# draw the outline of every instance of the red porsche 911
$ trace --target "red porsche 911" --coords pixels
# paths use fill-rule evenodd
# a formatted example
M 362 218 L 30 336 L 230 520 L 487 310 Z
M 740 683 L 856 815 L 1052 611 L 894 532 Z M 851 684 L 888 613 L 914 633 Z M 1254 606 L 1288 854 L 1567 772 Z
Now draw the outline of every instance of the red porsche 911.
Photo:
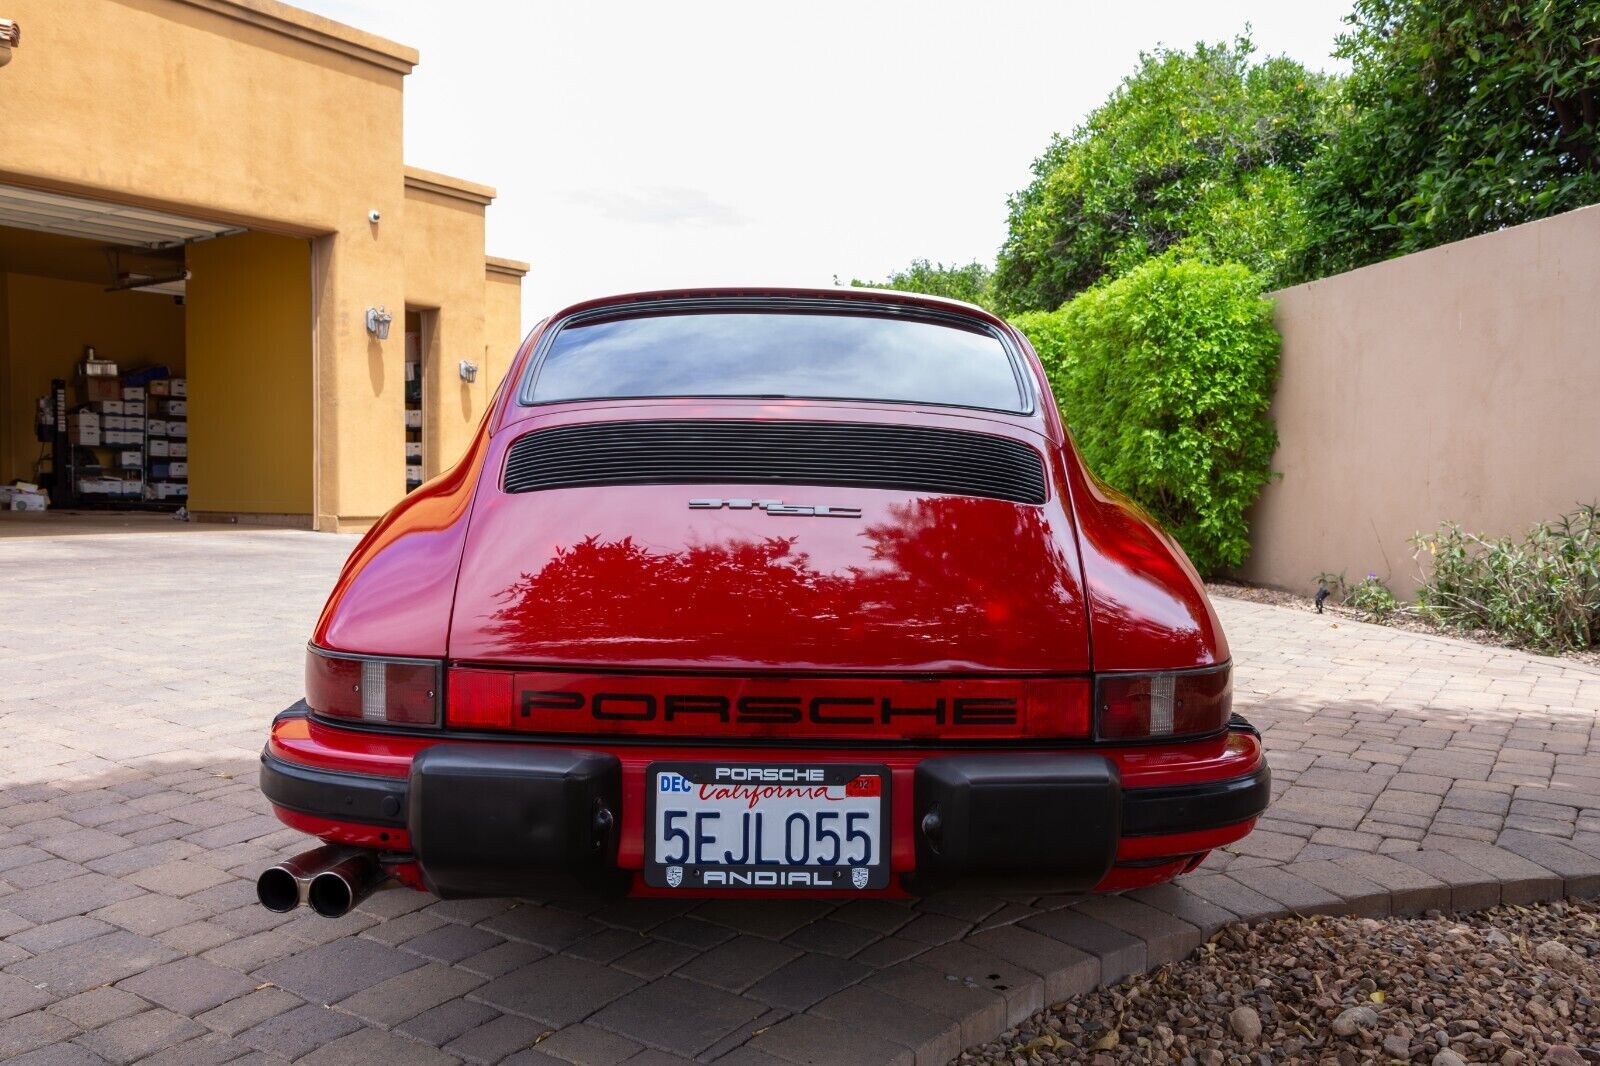
M 1248 832 L 1268 803 L 1270 779 L 1258 732 L 1232 712 L 1229 648 L 1196 574 L 1180 549 L 1138 509 L 1087 474 L 1062 423 L 1035 353 L 1015 329 L 976 307 L 915 295 L 864 290 L 726 290 L 656 292 L 584 302 L 549 318 L 529 335 L 461 463 L 406 498 L 368 533 L 348 559 L 307 646 L 305 699 L 276 717 L 262 758 L 261 787 L 282 821 L 325 842 L 261 875 L 261 902 L 340 915 L 385 877 L 440 895 L 900 895 L 969 888 L 1010 892 L 1114 891 L 1169 880 Z

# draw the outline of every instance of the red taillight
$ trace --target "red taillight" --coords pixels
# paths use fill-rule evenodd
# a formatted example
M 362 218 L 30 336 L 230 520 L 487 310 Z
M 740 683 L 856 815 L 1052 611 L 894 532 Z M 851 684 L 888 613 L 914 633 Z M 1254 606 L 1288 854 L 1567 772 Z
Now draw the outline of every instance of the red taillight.
M 306 701 L 315 713 L 329 717 L 375 724 L 434 727 L 438 725 L 443 664 L 429 660 L 342 656 L 308 647 L 306 666 Z
M 1231 715 L 1231 666 L 1226 664 L 1215 668 L 1143 674 L 1106 674 L 1096 677 L 1095 692 L 1096 736 L 1103 741 L 1193 736 L 1217 732 L 1225 727 Z

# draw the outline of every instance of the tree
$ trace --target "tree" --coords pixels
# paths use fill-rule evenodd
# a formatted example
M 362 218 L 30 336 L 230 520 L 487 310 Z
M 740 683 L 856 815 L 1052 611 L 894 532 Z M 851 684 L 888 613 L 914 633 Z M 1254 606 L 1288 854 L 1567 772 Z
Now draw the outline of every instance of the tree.
M 992 270 L 977 260 L 961 266 L 931 263 L 926 259 L 913 259 L 908 269 L 891 274 L 887 280 L 881 282 L 852 279 L 851 286 L 890 289 L 944 297 L 988 307 L 992 306 Z
M 1251 39 L 1243 35 L 1231 43 L 1199 44 L 1191 51 L 1159 51 L 1141 55 L 1138 69 L 1068 137 L 1057 136 L 1034 165 L 1034 182 L 1010 199 L 1009 231 L 993 278 L 997 305 L 1005 311 L 1050 310 L 1105 277 L 1121 275 L 1145 260 L 1171 250 L 1212 262 L 1238 260 L 1270 282 L 1303 257 L 1304 215 L 1300 189 L 1303 169 L 1322 137 L 1327 78 L 1283 56 L 1254 61 Z
M 1270 463 L 1277 439 L 1269 412 L 1281 344 L 1260 279 L 1240 264 L 1211 265 L 1170 252 L 1083 293 L 1057 311 L 1024 313 L 1014 320 L 1040 355 L 1063 415 L 1090 471 L 1149 510 L 1179 540 L 1200 572 L 1210 575 L 1242 564 L 1249 551 L 1247 511 L 1271 476 Z
M 1305 275 L 1320 276 L 1531 220 L 1600 201 L 1600 5 L 1591 0 L 1356 0 L 1349 31 L 1340 37 L 1335 54 L 1352 62 L 1352 73 L 1339 92 L 1329 142 L 1308 167 L 1307 192 L 1312 241 Z

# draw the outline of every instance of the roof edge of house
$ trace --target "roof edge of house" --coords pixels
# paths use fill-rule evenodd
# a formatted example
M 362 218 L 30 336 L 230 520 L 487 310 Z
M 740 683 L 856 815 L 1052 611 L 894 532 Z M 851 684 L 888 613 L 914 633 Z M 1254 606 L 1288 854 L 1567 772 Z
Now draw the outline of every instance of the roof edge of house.
M 342 54 L 403 75 L 409 74 L 419 61 L 419 52 L 413 48 L 275 0 L 173 0 L 184 4 Z
M 508 258 L 485 255 L 486 272 L 502 274 L 520 278 L 526 275 L 531 268 L 529 263 Z
M 492 202 L 497 194 L 495 188 L 463 179 L 407 165 L 404 170 L 404 184 L 407 189 L 423 191 L 484 206 Z

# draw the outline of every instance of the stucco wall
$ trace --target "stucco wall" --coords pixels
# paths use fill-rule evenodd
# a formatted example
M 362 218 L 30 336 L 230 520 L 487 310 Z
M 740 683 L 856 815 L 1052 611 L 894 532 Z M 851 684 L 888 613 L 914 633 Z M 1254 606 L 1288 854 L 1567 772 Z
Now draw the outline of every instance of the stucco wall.
M 437 311 L 427 342 L 424 367 L 424 477 L 430 477 L 454 464 L 463 452 L 487 402 L 483 377 L 469 383 L 461 379 L 457 366 L 462 359 L 476 362 L 485 340 L 485 286 L 482 273 L 484 237 L 484 208 L 494 194 L 494 190 L 412 168 L 407 170 L 405 254 L 406 306 Z
M 1241 576 L 1271 586 L 1310 589 L 1318 571 L 1344 571 L 1352 580 L 1374 571 L 1404 595 L 1414 591 L 1419 570 L 1407 542 L 1411 535 L 1450 519 L 1491 534 L 1510 534 L 1600 497 L 1600 207 L 1592 207 L 1277 292 L 1277 324 L 1283 335 L 1282 377 L 1273 408 L 1281 442 L 1272 467 L 1283 477 L 1264 491 L 1252 517 L 1253 553 Z
M 486 306 L 485 344 L 479 379 L 485 383 L 486 397 L 491 399 L 510 366 L 527 331 L 521 321 L 521 280 L 530 267 L 527 263 L 490 256 L 485 264 Z

